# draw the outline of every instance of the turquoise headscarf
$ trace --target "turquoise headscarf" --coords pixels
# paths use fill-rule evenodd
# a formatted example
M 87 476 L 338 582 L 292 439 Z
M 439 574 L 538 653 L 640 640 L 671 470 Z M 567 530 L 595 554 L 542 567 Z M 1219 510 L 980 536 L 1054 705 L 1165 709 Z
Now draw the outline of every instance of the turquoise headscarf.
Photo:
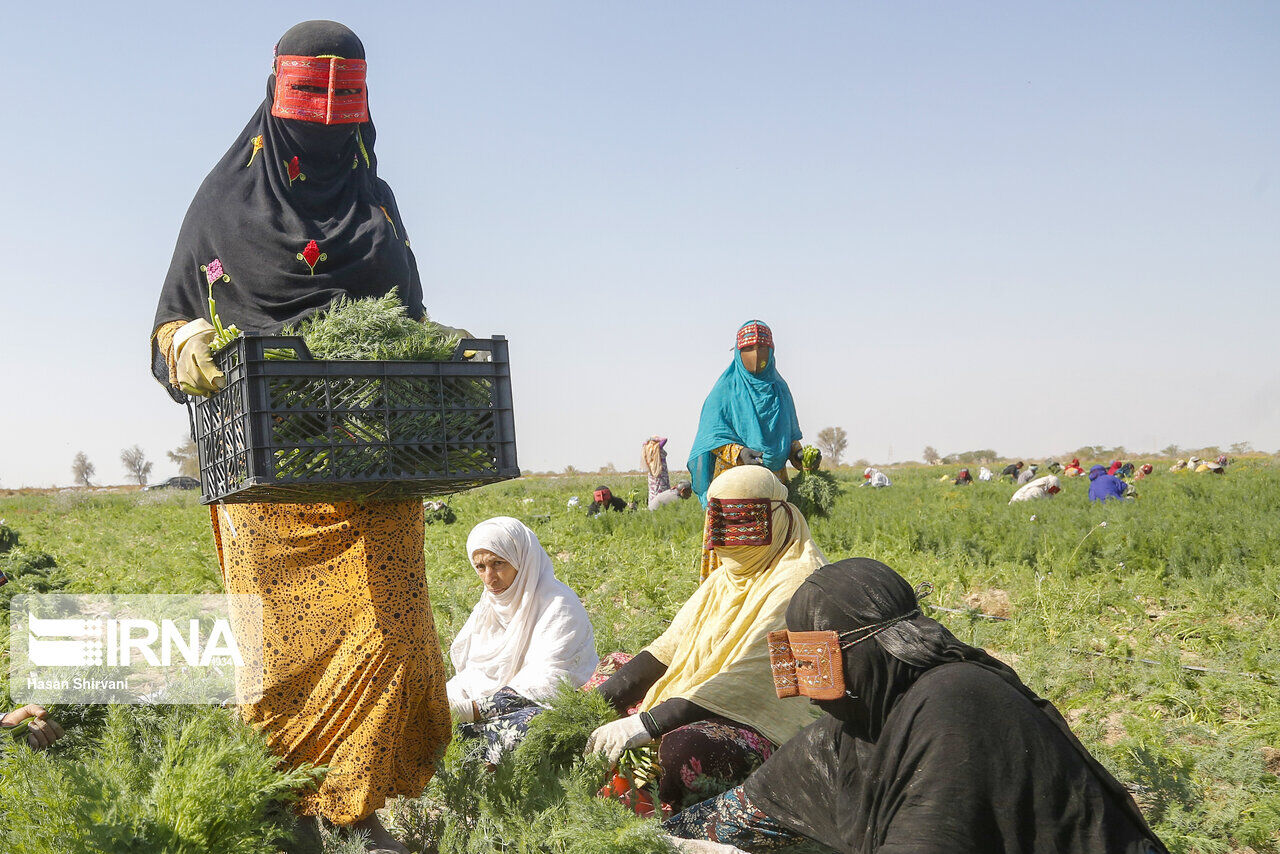
M 731 364 L 719 377 L 705 401 L 701 412 L 698 430 L 687 462 L 693 487 L 702 504 L 706 507 L 706 494 L 714 472 L 713 450 L 727 444 L 740 444 L 762 453 L 764 466 L 773 471 L 783 468 L 788 460 L 792 443 L 803 438 L 788 384 L 778 373 L 773 348 L 770 349 L 767 367 L 758 374 L 753 374 L 743 366 L 739 353 L 735 350 Z M 743 326 L 761 322 L 753 320 Z

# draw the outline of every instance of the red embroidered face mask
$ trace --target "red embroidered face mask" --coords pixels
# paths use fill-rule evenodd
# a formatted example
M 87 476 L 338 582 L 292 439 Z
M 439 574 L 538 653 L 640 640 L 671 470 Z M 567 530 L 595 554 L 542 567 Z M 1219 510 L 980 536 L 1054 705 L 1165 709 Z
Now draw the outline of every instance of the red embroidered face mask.
M 366 61 L 356 59 L 282 55 L 276 57 L 276 83 L 272 115 L 280 118 L 314 122 L 328 125 L 366 122 L 368 118 L 366 80 Z
M 728 547 L 769 545 L 772 540 L 772 502 L 768 499 L 725 499 L 709 498 L 708 502 L 705 547 L 709 549 Z
M 759 321 L 752 321 L 740 328 L 737 334 L 736 343 L 736 348 L 740 351 L 751 347 L 762 346 L 773 348 L 774 344 L 770 327 Z

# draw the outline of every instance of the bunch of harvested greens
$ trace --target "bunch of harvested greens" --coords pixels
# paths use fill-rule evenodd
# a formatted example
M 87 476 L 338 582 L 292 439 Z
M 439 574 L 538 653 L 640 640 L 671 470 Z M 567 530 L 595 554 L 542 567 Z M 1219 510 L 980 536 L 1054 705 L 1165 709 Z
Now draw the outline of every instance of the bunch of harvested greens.
M 839 485 L 831 473 L 814 468 L 810 469 L 806 468 L 788 481 L 789 501 L 798 507 L 807 518 L 827 516 L 833 506 L 840 491 Z
M 476 854 L 503 851 L 535 854 L 660 854 L 672 851 L 657 822 L 637 815 L 638 799 L 633 803 L 624 796 L 632 792 L 632 780 L 615 781 L 602 759 L 581 754 L 592 730 L 618 716 L 599 692 L 579 690 L 565 684 L 544 712 L 533 718 L 524 741 L 496 767 L 485 765 L 482 739 L 454 739 L 419 809 L 434 817 L 426 834 L 443 854 Z M 624 797 L 597 797 L 604 780 L 611 780 L 605 790 L 617 792 Z
M 301 336 L 315 359 L 326 360 L 445 361 L 450 359 L 458 340 L 425 317 L 421 323 L 409 317 L 394 289 L 382 297 L 362 299 L 339 298 L 326 309 L 303 320 L 295 327 L 286 327 L 281 334 Z

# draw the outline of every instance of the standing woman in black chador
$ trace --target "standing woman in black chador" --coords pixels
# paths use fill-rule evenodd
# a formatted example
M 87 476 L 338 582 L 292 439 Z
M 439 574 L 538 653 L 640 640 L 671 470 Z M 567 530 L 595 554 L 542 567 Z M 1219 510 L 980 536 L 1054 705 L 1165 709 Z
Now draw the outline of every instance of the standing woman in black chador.
M 826 713 L 779 749 L 743 785 L 667 820 L 667 830 L 677 836 L 727 843 L 753 852 L 783 849 L 807 836 L 844 854 L 1167 854 L 1126 790 L 1080 743 L 1054 706 L 1028 689 L 1012 669 L 983 651 L 958 641 L 945 627 L 922 614 L 916 592 L 894 570 L 872 559 L 852 558 L 818 569 L 796 590 L 785 615 L 789 632 L 770 635 L 770 652 L 778 695 L 808 697 Z
M 385 831 L 374 813 L 390 797 L 420 795 L 451 735 L 443 664 L 425 584 L 423 506 L 417 499 L 359 504 L 220 504 L 211 509 L 223 580 L 229 592 L 258 594 L 263 600 L 265 655 L 263 699 L 241 707 L 243 718 L 264 733 L 272 749 L 290 765 L 310 763 L 330 768 L 319 788 L 301 798 L 298 811 L 369 831 L 373 850 L 408 851 Z M 183 223 L 152 327 L 152 370 L 176 401 L 211 393 L 225 381 L 210 359 L 212 301 L 223 325 L 233 324 L 246 333 L 273 334 L 340 298 L 380 296 L 395 288 L 412 318 L 424 316 L 420 278 L 394 196 L 377 172 L 374 125 L 369 118 L 363 45 L 350 29 L 330 21 L 309 21 L 289 29 L 277 44 L 265 100 L 197 191 Z

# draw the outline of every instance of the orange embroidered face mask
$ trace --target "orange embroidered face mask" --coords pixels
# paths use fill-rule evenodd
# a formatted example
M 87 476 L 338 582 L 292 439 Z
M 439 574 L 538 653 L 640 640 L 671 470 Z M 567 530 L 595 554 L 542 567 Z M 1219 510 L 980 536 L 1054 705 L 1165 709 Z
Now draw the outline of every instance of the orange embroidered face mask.
M 819 700 L 833 700 L 844 696 L 845 688 L 841 650 L 838 634 L 834 631 L 789 632 L 785 629 L 768 633 L 767 640 L 775 690 L 779 698 L 803 696 Z
M 314 122 L 328 125 L 367 122 L 368 118 L 366 79 L 366 61 L 356 59 L 282 55 L 276 57 L 276 86 L 271 114 L 279 118 Z
M 836 700 L 846 694 L 842 650 L 867 640 L 893 625 L 921 614 L 919 606 L 908 613 L 876 623 L 841 632 L 832 630 L 797 632 L 781 630 L 768 633 L 767 640 L 775 690 L 779 698 L 803 696 L 816 700 Z M 917 599 L 927 596 L 933 586 L 926 583 L 917 588 Z

